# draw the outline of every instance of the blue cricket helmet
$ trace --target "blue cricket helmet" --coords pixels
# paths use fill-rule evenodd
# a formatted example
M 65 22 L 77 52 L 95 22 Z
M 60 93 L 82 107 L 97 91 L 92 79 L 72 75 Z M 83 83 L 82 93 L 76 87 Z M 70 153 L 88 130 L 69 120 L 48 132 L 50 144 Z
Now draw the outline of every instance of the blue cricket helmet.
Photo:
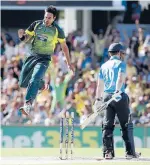
M 120 52 L 125 53 L 125 47 L 120 43 L 112 43 L 109 47 L 108 52 Z

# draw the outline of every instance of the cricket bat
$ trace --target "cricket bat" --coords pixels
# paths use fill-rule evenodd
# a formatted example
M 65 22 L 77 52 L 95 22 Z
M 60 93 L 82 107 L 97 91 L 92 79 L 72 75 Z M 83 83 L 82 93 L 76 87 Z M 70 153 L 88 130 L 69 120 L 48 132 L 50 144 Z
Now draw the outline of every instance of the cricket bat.
M 95 119 L 100 113 L 101 112 L 104 110 L 106 110 L 107 106 L 113 101 L 114 101 L 118 102 L 122 97 L 121 96 L 121 92 L 117 92 L 119 93 L 114 93 L 116 94 L 112 95 L 112 98 L 106 102 L 105 102 L 95 111 L 86 118 L 80 126 L 81 129 L 83 129 L 88 126 L 91 122 L 95 120 Z

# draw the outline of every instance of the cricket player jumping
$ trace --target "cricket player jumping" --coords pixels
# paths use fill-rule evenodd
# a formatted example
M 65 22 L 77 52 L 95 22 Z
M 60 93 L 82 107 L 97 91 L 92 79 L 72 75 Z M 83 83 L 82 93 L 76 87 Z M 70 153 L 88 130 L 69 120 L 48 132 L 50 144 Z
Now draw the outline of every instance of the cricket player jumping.
M 18 35 L 20 39 L 20 40 L 25 42 L 30 41 L 31 43 L 31 51 L 30 56 L 26 58 L 23 65 L 20 77 L 19 83 L 20 87 L 28 88 L 27 89 L 24 107 L 20 108 L 23 114 L 29 116 L 29 114 L 32 108 L 32 104 L 34 100 L 35 99 L 39 89 L 43 89 L 44 85 L 44 83 L 43 78 L 51 60 L 51 56 L 54 52 L 55 47 L 57 42 L 59 42 L 66 59 L 67 64 L 70 70 L 74 72 L 74 68 L 70 61 L 69 53 L 68 48 L 66 44 L 65 37 L 63 30 L 57 25 L 55 21 L 57 13 L 57 9 L 53 6 L 49 6 L 45 11 L 44 19 L 42 20 L 36 21 L 31 24 L 25 32 L 23 29 L 18 30 Z
M 122 139 L 123 138 L 125 144 L 126 156 L 127 159 L 136 158 L 140 156 L 140 154 L 135 152 L 134 142 L 133 137 L 133 125 L 130 119 L 129 101 L 129 97 L 128 96 L 125 92 L 126 65 L 124 61 L 125 51 L 125 50 L 124 46 L 120 43 L 114 43 L 112 44 L 111 44 L 108 51 L 110 56 L 110 59 L 105 63 L 101 66 L 97 85 L 95 106 L 95 110 L 100 108 L 100 107 L 103 103 L 104 102 L 108 101 L 115 93 L 121 92 L 121 97 L 122 97 L 118 102 L 114 101 L 111 102 L 108 106 L 104 112 L 105 113 L 104 118 L 102 129 L 103 137 L 102 136 L 103 142 L 103 155 L 105 159 L 111 159 L 114 157 L 113 136 L 114 124 L 115 116 L 116 114 L 118 118 L 121 126 Z

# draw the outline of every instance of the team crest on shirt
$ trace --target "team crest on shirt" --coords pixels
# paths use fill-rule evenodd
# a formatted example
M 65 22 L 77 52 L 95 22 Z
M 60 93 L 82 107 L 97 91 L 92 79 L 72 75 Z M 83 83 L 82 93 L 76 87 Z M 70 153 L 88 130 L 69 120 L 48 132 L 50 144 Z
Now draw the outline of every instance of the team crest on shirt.
M 38 36 L 37 34 L 37 39 L 43 41 L 43 42 L 47 42 L 48 38 L 47 36 L 43 34 L 39 34 Z

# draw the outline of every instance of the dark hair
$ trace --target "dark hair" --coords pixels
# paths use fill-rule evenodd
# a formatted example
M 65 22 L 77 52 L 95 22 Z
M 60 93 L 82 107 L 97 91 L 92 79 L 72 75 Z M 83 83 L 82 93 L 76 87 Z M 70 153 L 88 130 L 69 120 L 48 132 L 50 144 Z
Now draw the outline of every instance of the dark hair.
M 110 56 L 116 55 L 119 51 L 113 51 L 108 53 L 110 53 Z
M 57 14 L 57 10 L 56 7 L 55 7 L 51 5 L 48 7 L 47 8 L 45 11 L 46 12 L 52 13 L 54 16 L 55 18 Z

